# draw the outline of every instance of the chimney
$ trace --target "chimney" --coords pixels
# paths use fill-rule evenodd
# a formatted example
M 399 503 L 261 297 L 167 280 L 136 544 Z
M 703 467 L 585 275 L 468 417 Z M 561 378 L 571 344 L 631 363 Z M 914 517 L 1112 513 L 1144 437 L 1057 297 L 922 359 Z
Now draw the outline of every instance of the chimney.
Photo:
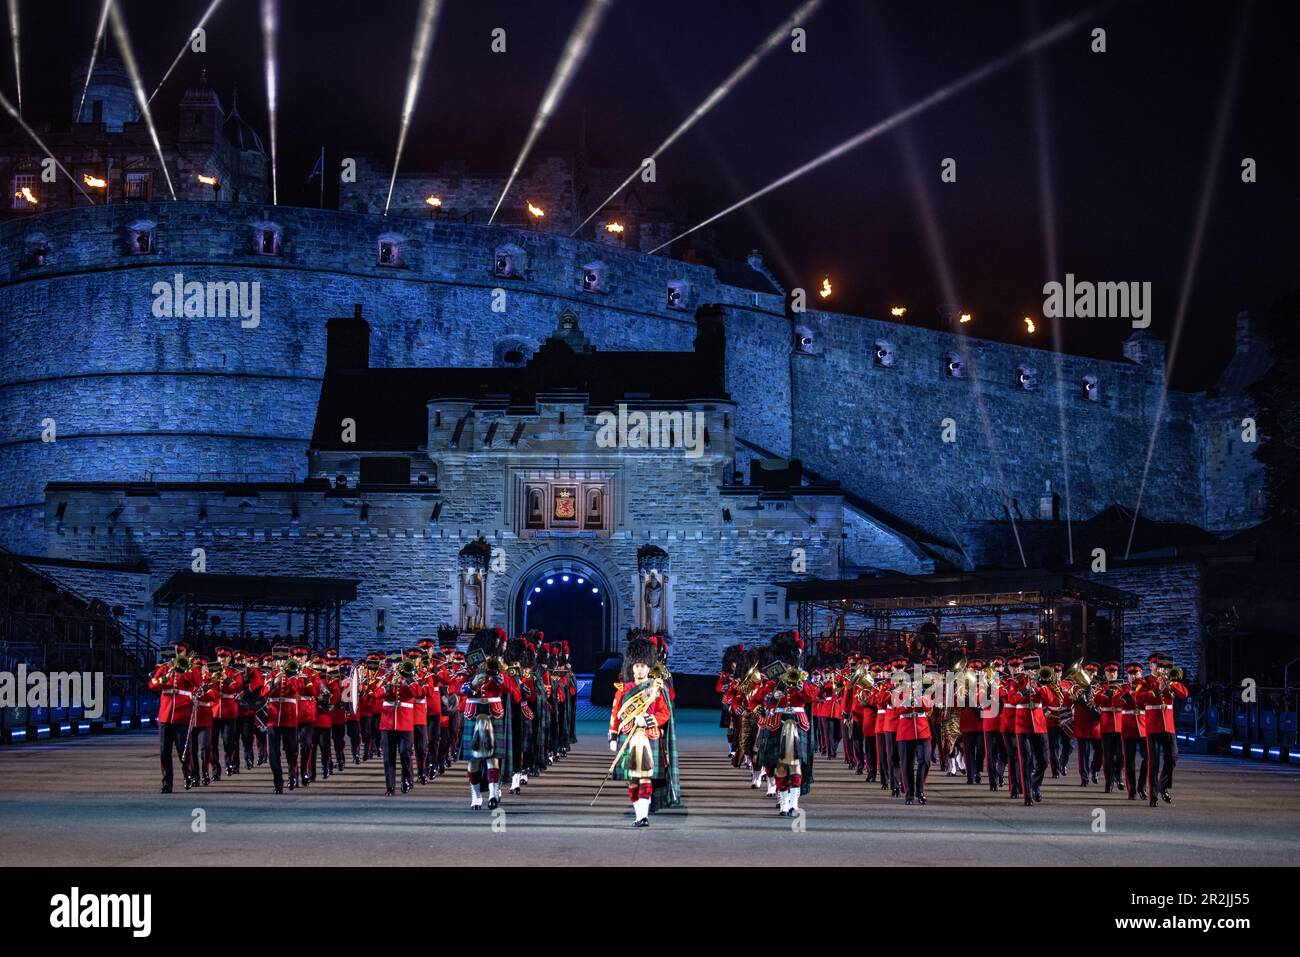
M 362 308 L 360 304 L 354 304 L 354 316 L 330 318 L 327 322 L 327 344 L 326 369 L 368 369 L 370 326 L 361 316 Z
M 710 384 L 715 383 L 721 393 L 726 393 L 726 350 L 725 311 L 720 305 L 706 304 L 697 309 L 695 315 L 697 326 L 697 333 L 693 345 L 695 352 L 701 363 L 701 371 L 710 377 Z
M 1250 313 L 1246 311 L 1242 311 L 1236 316 L 1235 350 L 1240 353 L 1248 352 L 1259 337 L 1259 330 L 1258 325 Z
M 1038 519 L 1045 521 L 1054 521 L 1059 520 L 1059 496 L 1051 490 L 1050 480 L 1046 480 L 1045 489 L 1040 497 Z

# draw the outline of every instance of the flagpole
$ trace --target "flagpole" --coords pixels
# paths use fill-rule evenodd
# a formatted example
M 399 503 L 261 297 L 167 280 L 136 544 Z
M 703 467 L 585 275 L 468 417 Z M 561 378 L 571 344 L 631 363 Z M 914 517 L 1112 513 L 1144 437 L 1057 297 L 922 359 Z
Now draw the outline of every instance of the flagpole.
M 319 204 L 319 208 L 323 209 L 324 189 L 324 148 L 322 145 L 321 149 L 319 162 L 321 173 L 320 172 Z

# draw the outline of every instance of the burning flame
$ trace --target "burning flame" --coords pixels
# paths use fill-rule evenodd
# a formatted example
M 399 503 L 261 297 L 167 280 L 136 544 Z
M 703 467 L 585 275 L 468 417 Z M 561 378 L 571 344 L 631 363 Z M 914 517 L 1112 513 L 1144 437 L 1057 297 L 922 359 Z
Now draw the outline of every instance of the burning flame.
M 823 281 L 819 294 L 823 299 L 828 298 L 832 292 L 832 287 L 829 279 L 827 276 Z
M 609 233 L 619 234 L 624 232 L 624 228 L 622 224 L 616 221 L 608 223 L 604 228 Z
M 1036 332 L 1036 325 L 1032 319 L 1026 316 L 1024 320 L 1028 334 L 1032 334 Z
M 89 174 L 83 174 L 83 184 L 88 187 L 102 189 L 106 187 L 106 180 Z
M 960 323 L 965 324 L 971 322 L 973 319 L 973 315 L 967 312 L 962 312 L 958 318 Z
M 545 213 L 541 208 L 536 206 L 530 202 L 527 202 L 528 213 L 537 219 L 544 217 Z
M 201 184 L 209 186 L 216 186 L 218 182 L 216 178 L 214 177 L 203 174 L 198 174 L 197 179 Z
M 30 205 L 38 205 L 38 200 L 30 187 L 24 186 L 14 194 L 15 196 L 21 198 Z
M 890 307 L 890 314 L 894 317 L 900 318 L 904 316 L 907 311 L 906 307 L 898 306 Z
M 435 195 L 431 195 L 424 200 L 430 207 L 439 208 L 443 205 L 441 199 Z

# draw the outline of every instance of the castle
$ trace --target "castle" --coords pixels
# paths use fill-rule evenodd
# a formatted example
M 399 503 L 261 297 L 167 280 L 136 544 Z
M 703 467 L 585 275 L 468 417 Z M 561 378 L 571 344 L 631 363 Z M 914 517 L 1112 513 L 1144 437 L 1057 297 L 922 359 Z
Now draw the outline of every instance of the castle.
M 161 637 L 173 624 L 151 596 L 201 548 L 209 573 L 343 577 L 360 582 L 337 627 L 348 651 L 426 636 L 445 623 L 521 628 L 538 577 L 579 577 L 605 597 L 604 651 L 614 650 L 628 627 L 668 632 L 679 670 L 710 672 L 727 643 L 760 640 L 792 622 L 775 583 L 805 576 L 825 578 L 1087 560 L 1098 546 L 1111 553 L 1105 580 L 1144 597 L 1128 625 L 1133 640 L 1175 645 L 1186 662 L 1198 657 L 1202 581 L 1194 563 L 1122 560 L 1125 544 L 1113 519 L 1135 501 L 1165 371 L 1164 343 L 1139 331 L 1113 360 L 1099 360 L 823 310 L 797 311 L 756 255 L 747 264 L 687 262 L 640 252 L 666 228 L 648 204 L 636 242 L 567 238 L 567 231 L 411 215 L 379 216 L 361 189 L 346 193 L 341 211 L 268 206 L 257 143 L 198 87 L 185 95 L 213 142 L 202 163 L 221 162 L 225 196 L 191 192 L 174 202 L 126 192 L 131 165 L 107 166 L 108 204 L 53 203 L 0 222 L 0 422 L 0 544 L 80 589 L 120 604 Z M 1263 473 L 1240 438 L 1248 382 L 1261 371 L 1262 344 L 1243 315 L 1235 355 L 1216 394 L 1169 392 L 1145 490 L 1134 557 L 1164 545 L 1160 530 L 1189 529 L 1212 541 L 1261 521 Z M 620 409 L 675 414 L 702 426 L 698 456 L 677 447 L 651 448 L 597 443 L 601 413 Z M 191 283 L 257 291 L 257 323 L 229 314 L 155 314 L 155 286 Z M 5 177 L 28 176 L 9 136 Z M 428 184 L 415 179 L 402 206 L 409 213 Z

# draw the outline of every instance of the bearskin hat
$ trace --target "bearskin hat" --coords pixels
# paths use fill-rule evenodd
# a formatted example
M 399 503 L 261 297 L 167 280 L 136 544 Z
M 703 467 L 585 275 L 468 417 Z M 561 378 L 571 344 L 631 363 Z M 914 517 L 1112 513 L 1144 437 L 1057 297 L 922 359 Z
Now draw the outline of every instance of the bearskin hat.
M 471 638 L 466 652 L 480 651 L 486 656 L 493 656 L 498 654 L 498 635 L 494 630 L 486 629 L 478 629 Z
M 507 662 L 513 664 L 521 662 L 523 656 L 527 649 L 527 643 L 523 637 L 509 640 L 506 646 L 504 657 Z
M 658 660 L 656 647 L 646 638 L 638 637 L 628 641 L 625 657 L 625 661 L 628 665 L 641 663 L 652 667 Z
M 783 632 L 773 637 L 769 646 L 772 654 L 770 661 L 780 661 L 789 666 L 795 666 L 799 664 L 801 651 L 797 637 L 791 632 Z
M 733 671 L 739 667 L 740 659 L 744 652 L 743 644 L 736 644 L 725 647 L 722 662 L 722 670 L 725 672 Z

